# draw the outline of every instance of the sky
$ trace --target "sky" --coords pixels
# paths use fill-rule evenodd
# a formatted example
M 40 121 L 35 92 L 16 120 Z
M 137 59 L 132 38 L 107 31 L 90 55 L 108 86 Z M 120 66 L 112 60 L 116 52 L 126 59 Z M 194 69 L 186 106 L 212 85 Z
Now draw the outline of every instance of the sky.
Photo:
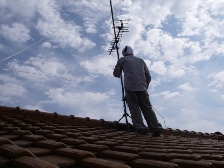
M 113 24 L 111 15 L 110 0 L 0 0 L 0 105 L 14 107 L 18 106 L 25 109 L 36 110 L 52 113 L 56 112 L 63 115 L 73 115 L 79 117 L 89 117 L 93 119 L 103 119 L 107 121 L 119 121 L 125 124 L 125 118 L 121 118 L 124 112 L 120 79 L 113 77 L 112 73 L 118 58 L 117 52 L 107 53 L 114 36 Z M 224 1 L 218 0 L 112 0 L 113 10 L 115 21 L 122 19 L 129 32 L 123 32 L 119 42 L 119 57 L 124 46 L 128 45 L 133 48 L 135 56 L 142 58 L 148 66 L 152 77 L 148 92 L 157 117 L 164 128 L 168 128 L 209 133 L 213 133 L 217 131 L 224 133 L 224 94 L 223 90 L 224 84 Z M 116 22 L 115 26 L 120 26 L 120 22 Z M 129 117 L 128 122 L 132 123 Z M 127 107 L 127 112 L 130 113 Z

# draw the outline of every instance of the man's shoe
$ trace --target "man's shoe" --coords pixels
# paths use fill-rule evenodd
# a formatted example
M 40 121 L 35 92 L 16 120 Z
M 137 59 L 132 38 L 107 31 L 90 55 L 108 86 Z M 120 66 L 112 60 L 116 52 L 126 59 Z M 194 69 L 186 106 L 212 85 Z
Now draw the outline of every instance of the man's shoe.
M 155 137 L 159 137 L 161 133 L 161 131 L 156 131 L 154 132 L 153 132 L 152 136 Z

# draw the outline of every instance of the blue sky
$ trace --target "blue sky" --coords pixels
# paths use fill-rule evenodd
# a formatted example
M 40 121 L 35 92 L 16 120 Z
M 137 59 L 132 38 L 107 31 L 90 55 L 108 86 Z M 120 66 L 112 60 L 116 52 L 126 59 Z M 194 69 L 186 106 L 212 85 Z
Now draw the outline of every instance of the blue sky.
M 118 57 L 114 51 L 110 56 L 107 52 L 113 37 L 113 33 L 109 0 L 80 0 L 74 1 L 66 0 L 0 0 L 0 105 L 14 107 L 19 106 L 27 109 L 54 112 L 61 114 L 98 119 L 104 119 L 108 121 L 117 121 L 123 116 L 123 109 L 120 80 L 113 77 L 112 73 Z M 170 128 L 211 133 L 218 131 L 222 132 L 224 125 L 223 119 L 224 115 L 224 95 L 223 91 L 224 79 L 223 59 L 224 53 L 224 19 L 224 2 L 220 0 L 213 1 L 205 0 L 146 0 L 112 0 L 115 20 L 126 20 L 130 31 L 123 34 L 120 44 L 120 51 L 126 45 L 132 46 L 135 55 L 144 59 L 150 70 L 152 81 L 148 90 L 152 104 L 165 119 L 166 125 L 161 117 L 156 113 L 161 124 Z M 125 122 L 124 118 L 121 122 Z

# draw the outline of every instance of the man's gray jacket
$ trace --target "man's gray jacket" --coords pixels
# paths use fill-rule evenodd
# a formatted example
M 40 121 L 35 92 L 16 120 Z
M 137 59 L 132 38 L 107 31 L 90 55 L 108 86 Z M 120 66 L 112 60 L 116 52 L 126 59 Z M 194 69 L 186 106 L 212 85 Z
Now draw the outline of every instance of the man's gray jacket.
M 113 74 L 116 77 L 120 77 L 122 73 L 122 69 L 123 70 L 124 76 L 124 87 L 126 90 L 133 91 L 143 91 L 147 90 L 149 84 L 151 80 L 151 77 L 148 68 L 143 59 L 136 57 L 132 55 L 127 55 L 129 56 L 125 56 L 119 59 L 115 67 Z

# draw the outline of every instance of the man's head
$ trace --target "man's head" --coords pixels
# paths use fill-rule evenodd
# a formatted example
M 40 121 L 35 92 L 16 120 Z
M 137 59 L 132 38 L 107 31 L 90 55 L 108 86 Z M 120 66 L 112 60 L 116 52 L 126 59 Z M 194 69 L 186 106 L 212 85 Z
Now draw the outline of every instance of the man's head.
M 123 50 L 122 51 L 122 55 L 125 56 L 129 55 L 133 55 L 133 49 L 129 46 L 125 46 Z

